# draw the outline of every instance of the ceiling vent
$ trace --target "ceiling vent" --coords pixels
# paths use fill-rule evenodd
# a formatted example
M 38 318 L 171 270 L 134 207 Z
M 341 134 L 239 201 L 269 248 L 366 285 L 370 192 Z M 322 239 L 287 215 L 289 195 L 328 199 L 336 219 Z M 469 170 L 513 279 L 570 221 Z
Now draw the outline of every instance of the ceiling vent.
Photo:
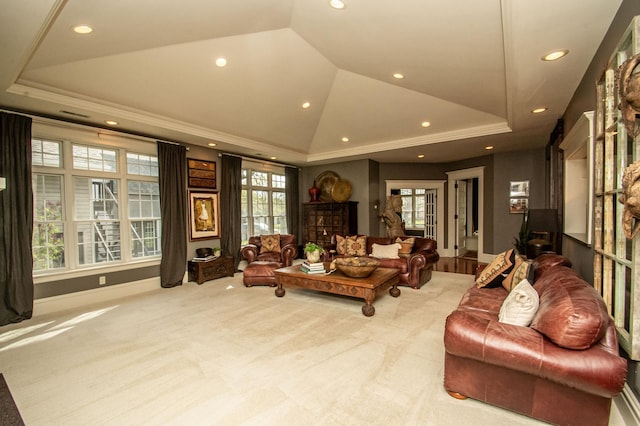
M 83 114 L 73 112 L 65 110 L 60 110 L 59 112 L 69 115 L 76 116 L 74 117 L 90 118 L 90 116 Z

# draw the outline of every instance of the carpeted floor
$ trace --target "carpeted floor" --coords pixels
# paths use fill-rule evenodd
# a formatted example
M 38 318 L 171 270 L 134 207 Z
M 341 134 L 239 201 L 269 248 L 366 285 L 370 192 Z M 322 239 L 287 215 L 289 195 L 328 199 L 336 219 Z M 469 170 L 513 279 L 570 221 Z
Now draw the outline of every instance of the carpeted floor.
M 0 374 L 0 425 L 5 426 L 17 426 L 24 425 L 22 418 L 16 406 L 8 386 L 2 374 Z
M 286 425 L 534 425 L 540 422 L 477 401 L 452 399 L 443 389 L 443 334 L 445 318 L 472 282 L 471 275 L 435 272 L 432 281 L 418 291 L 403 287 L 399 299 L 386 294 L 375 301 L 376 315 L 368 318 L 361 314 L 361 300 L 290 288 L 282 299 L 275 297 L 273 287 L 244 288 L 241 283 L 241 274 L 197 285 L 190 283 L 171 289 L 160 289 L 143 295 L 75 311 L 41 317 L 0 329 L 0 363 L 26 425 L 162 425 Z M 623 425 L 614 412 L 611 425 Z

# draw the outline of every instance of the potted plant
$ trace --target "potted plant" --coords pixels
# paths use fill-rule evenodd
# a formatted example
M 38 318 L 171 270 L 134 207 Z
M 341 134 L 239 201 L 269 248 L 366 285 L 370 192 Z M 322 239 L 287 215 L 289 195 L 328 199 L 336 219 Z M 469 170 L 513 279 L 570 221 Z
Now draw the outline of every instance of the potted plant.
M 311 263 L 315 263 L 319 262 L 322 251 L 323 253 L 323 248 L 319 245 L 311 242 L 307 242 L 304 248 L 304 252 L 308 261 Z

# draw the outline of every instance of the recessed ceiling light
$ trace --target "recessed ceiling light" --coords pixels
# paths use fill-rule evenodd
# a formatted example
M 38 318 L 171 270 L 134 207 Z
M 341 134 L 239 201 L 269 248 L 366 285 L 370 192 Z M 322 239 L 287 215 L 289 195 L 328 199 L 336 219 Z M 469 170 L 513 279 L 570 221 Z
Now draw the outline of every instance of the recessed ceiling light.
M 493 150 L 494 148 L 494 146 L 485 146 L 485 148 L 483 149 L 488 150 Z
M 418 157 L 419 158 L 421 159 L 425 157 L 425 155 L 423 154 L 419 154 Z
M 302 104 L 302 108 L 306 109 L 310 108 L 311 105 L 310 102 L 305 102 Z
M 430 127 L 431 125 L 431 123 L 427 121 L 425 121 L 421 123 L 421 126 L 425 128 Z
M 107 120 L 104 122 L 108 125 L 113 126 L 117 126 L 119 123 L 117 121 L 113 120 Z
M 339 9 L 343 9 L 345 8 L 345 4 L 343 1 L 339 0 L 329 0 L 329 4 L 332 8 Z
M 276 156 L 275 156 L 268 157 L 272 160 L 276 160 L 278 158 Z
M 223 67 L 227 65 L 227 61 L 225 58 L 221 57 L 215 60 L 215 64 L 219 67 Z
M 404 78 L 404 74 L 400 73 L 394 73 L 393 76 L 395 79 L 402 79 Z
M 342 137 L 341 141 L 345 143 L 349 142 L 349 138 L 347 137 Z
M 82 34 L 88 34 L 92 32 L 93 31 L 92 27 L 85 25 L 79 25 L 72 28 L 75 33 Z
M 534 109 L 531 112 L 535 114 L 538 114 L 547 111 L 547 108 L 545 107 L 542 107 Z
M 208 143 L 208 146 L 213 147 L 217 146 L 216 145 L 216 143 Z
M 544 61 L 553 61 L 561 58 L 565 56 L 569 53 L 569 50 L 565 49 L 560 49 L 562 50 L 558 50 L 550 52 L 544 55 L 541 59 Z

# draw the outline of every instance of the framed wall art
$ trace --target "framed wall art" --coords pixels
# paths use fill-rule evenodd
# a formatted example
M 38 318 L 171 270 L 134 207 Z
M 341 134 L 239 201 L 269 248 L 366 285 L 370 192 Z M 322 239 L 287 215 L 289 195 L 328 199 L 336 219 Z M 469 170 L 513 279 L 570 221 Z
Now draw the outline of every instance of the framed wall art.
M 529 197 L 529 181 L 510 181 L 510 197 Z
M 189 209 L 190 237 L 191 241 L 216 238 L 220 237 L 219 222 L 219 194 L 216 192 L 199 192 L 189 191 Z
M 524 213 L 528 208 L 528 198 L 510 198 L 510 213 Z
M 216 163 L 213 161 L 209 161 L 193 159 L 187 159 L 188 163 L 188 187 L 200 188 L 215 189 L 216 187 Z

